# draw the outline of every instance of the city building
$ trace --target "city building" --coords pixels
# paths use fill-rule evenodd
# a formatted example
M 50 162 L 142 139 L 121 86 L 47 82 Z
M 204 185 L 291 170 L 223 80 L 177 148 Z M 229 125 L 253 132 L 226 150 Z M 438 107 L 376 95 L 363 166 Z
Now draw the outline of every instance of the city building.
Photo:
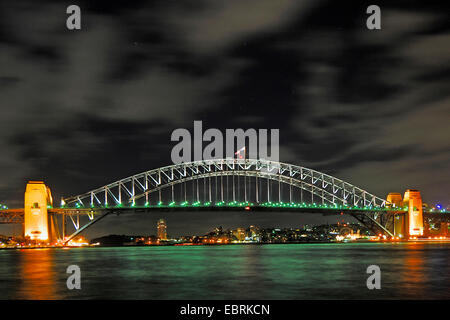
M 260 231 L 258 227 L 252 225 L 248 228 L 247 233 L 247 235 L 246 240 L 254 242 L 260 242 L 261 238 L 260 235 Z
M 159 219 L 157 223 L 157 235 L 158 239 L 163 240 L 167 240 L 167 227 L 166 223 L 164 219 Z
M 240 241 L 244 241 L 245 239 L 245 229 L 241 228 L 237 228 L 233 233 L 233 234 L 239 242 Z

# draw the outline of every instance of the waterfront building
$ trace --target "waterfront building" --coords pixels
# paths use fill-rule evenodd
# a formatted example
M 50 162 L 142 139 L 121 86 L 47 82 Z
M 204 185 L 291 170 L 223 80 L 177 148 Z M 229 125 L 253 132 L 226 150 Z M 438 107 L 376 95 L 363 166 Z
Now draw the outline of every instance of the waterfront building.
M 159 240 L 167 240 L 167 227 L 166 223 L 164 219 L 159 219 L 157 223 L 157 236 Z
M 237 228 L 233 233 L 234 233 L 233 235 L 235 236 L 238 241 L 244 241 L 245 239 L 245 229 L 241 228 Z

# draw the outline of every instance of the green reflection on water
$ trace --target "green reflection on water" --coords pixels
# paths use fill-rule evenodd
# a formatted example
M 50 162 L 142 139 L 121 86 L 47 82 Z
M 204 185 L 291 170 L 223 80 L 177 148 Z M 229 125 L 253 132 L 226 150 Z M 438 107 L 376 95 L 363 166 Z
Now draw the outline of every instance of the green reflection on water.
M 298 244 L 160 247 L 77 248 L 66 250 L 61 249 L 0 251 L 0 270 L 5 290 L 0 293 L 1 299 L 93 299 L 308 299 L 348 299 L 394 298 L 398 299 L 449 298 L 450 279 L 446 271 L 450 244 L 401 244 L 359 243 L 354 244 Z M 66 287 L 66 267 L 71 264 L 78 264 L 82 271 L 82 289 L 69 291 Z M 382 290 L 368 290 L 366 286 L 366 267 L 372 264 L 380 265 L 382 272 Z

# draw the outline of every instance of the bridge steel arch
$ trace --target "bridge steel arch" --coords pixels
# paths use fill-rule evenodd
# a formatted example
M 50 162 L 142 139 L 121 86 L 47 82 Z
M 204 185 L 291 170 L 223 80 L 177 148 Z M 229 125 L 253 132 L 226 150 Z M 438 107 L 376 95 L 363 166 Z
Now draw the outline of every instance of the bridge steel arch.
M 63 198 L 61 204 L 64 212 L 72 220 L 76 231 L 69 238 L 66 243 L 88 227 L 112 213 L 120 213 L 132 210 L 155 210 L 159 208 L 146 208 L 149 203 L 151 193 L 158 192 L 161 202 L 161 190 L 172 187 L 172 203 L 174 203 L 174 189 L 175 185 L 197 180 L 197 204 L 199 200 L 198 180 L 202 179 L 205 187 L 206 179 L 222 176 L 255 177 L 257 189 L 258 179 L 265 179 L 281 183 L 309 192 L 312 196 L 312 200 L 319 198 L 323 205 L 332 205 L 334 214 L 341 213 L 341 209 L 346 210 L 349 214 L 376 234 L 382 233 L 393 237 L 390 225 L 392 218 L 392 214 L 386 206 L 387 201 L 345 181 L 324 173 L 312 169 L 290 164 L 257 159 L 217 159 L 198 161 L 167 166 L 143 172 L 75 196 Z M 82 227 L 79 222 L 79 213 L 89 215 L 89 222 Z M 255 191 L 256 204 L 250 203 L 254 207 L 262 207 L 268 203 L 258 199 L 259 192 Z M 212 202 L 210 190 L 208 205 L 219 209 L 224 207 L 216 207 Z M 281 192 L 279 191 L 277 202 L 281 202 Z M 270 204 L 270 191 L 266 197 Z M 303 212 L 308 211 L 303 207 L 298 210 Z M 101 214 L 98 218 L 94 218 L 94 214 Z M 76 216 L 77 222 L 71 217 Z M 310 208 L 316 213 L 316 208 Z M 211 188 L 211 179 L 208 184 Z M 144 200 L 146 205 L 141 205 Z M 202 209 L 208 208 L 203 205 Z M 294 205 L 293 211 L 297 210 Z
M 308 168 L 285 163 L 276 162 L 259 159 L 216 159 L 198 161 L 167 166 L 143 172 L 78 195 L 62 199 L 61 206 L 68 207 L 86 208 L 91 207 L 110 207 L 126 205 L 135 205 L 137 201 L 144 199 L 147 204 L 151 193 L 174 185 L 192 180 L 218 176 L 241 176 L 263 178 L 273 180 L 302 189 L 313 194 L 321 200 L 323 204 L 328 204 L 361 207 L 382 208 L 386 207 L 386 201 L 360 188 L 333 176 Z

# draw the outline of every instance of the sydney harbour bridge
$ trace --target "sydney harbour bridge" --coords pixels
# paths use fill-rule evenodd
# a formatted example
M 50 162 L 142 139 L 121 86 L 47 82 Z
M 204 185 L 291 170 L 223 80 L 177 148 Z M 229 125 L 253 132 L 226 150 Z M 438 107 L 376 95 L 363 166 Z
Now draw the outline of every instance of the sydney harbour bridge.
M 301 166 L 259 159 L 229 159 L 205 160 L 166 166 L 137 174 L 74 196 L 63 197 L 59 207 L 54 207 L 50 189 L 42 181 L 30 181 L 27 185 L 25 195 L 24 208 L 12 209 L 0 209 L 0 223 L 23 223 L 25 236 L 38 241 L 62 241 L 67 242 L 87 228 L 109 215 L 136 212 L 171 211 L 187 212 L 192 211 L 266 211 L 273 212 L 286 211 L 294 213 L 314 213 L 326 215 L 350 215 L 377 235 L 382 235 L 387 238 L 406 238 L 424 236 L 424 219 L 428 217 L 449 222 L 450 213 L 443 210 L 435 212 L 423 208 L 421 196 L 418 190 L 407 189 L 403 196 L 398 193 L 391 193 L 384 199 L 336 177 Z

